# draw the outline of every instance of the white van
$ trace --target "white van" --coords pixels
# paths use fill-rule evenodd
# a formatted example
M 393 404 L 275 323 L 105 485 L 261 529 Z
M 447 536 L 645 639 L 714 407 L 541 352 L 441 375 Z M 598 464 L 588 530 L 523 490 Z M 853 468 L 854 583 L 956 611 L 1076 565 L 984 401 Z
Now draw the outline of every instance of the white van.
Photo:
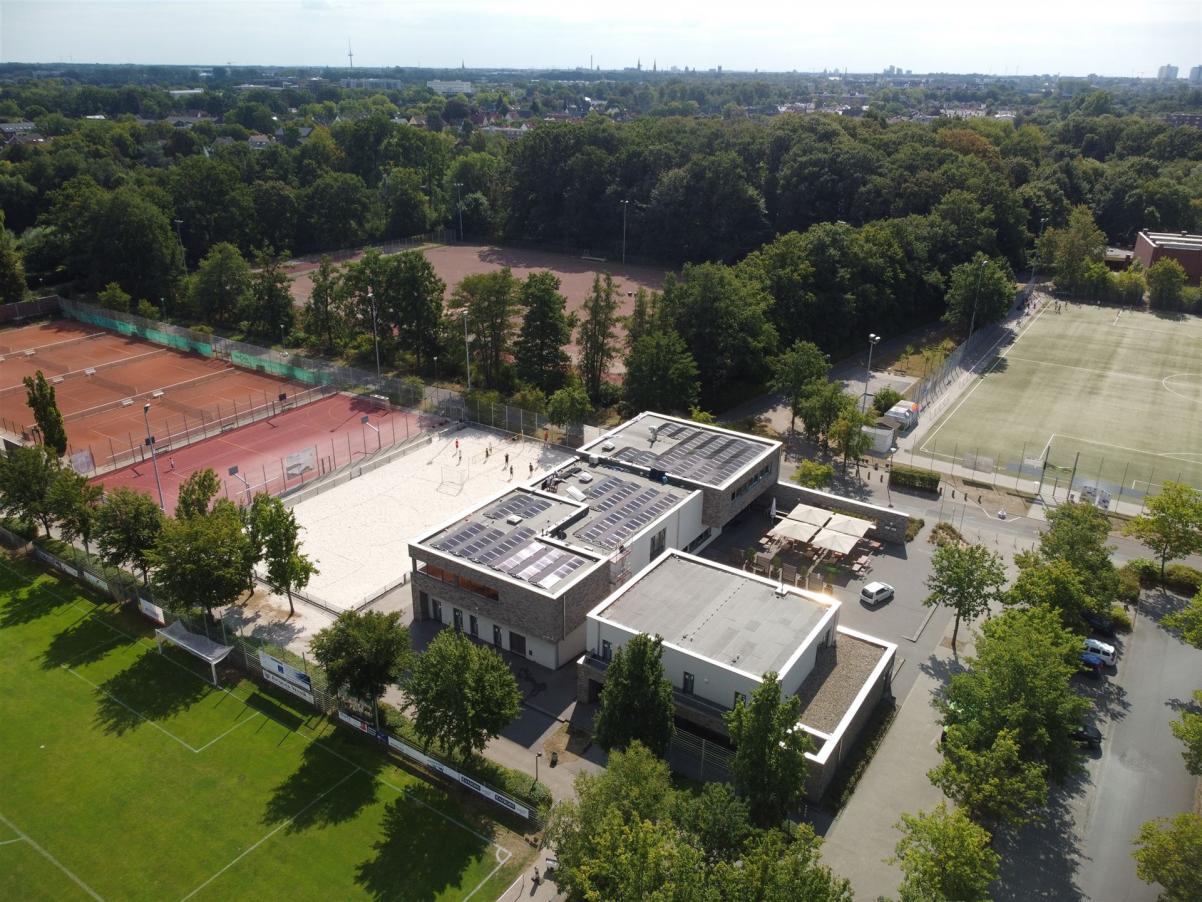
M 1102 661 L 1105 666 L 1112 667 L 1116 665 L 1117 656 L 1117 652 L 1114 646 L 1092 638 L 1088 638 L 1084 640 L 1084 651 L 1097 655 Z
M 867 584 L 861 589 L 860 598 L 866 604 L 873 606 L 883 603 L 890 600 L 894 597 L 894 588 L 886 583 L 875 581 Z

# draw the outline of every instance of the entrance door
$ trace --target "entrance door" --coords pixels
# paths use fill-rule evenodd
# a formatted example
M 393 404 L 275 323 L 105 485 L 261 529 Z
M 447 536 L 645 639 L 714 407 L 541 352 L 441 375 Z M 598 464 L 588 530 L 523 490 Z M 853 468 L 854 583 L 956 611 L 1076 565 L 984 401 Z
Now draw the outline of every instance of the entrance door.
M 509 646 L 511 652 L 525 657 L 526 653 L 526 640 L 524 636 L 510 631 L 510 641 Z
M 503 648 L 502 630 L 499 626 L 494 624 L 493 627 L 493 645 L 498 648 Z

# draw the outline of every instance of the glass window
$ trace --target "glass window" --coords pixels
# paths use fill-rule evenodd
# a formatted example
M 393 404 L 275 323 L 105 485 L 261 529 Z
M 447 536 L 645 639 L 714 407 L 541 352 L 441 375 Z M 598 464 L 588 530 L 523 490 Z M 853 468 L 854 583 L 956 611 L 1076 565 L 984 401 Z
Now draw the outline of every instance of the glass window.
M 608 640 L 602 640 L 601 645 L 601 659 L 606 662 L 610 662 L 612 659 L 612 643 Z
M 479 637 L 478 622 L 477 615 L 471 614 L 469 617 L 469 624 L 470 634 L 474 637 Z
M 683 683 L 682 690 L 684 694 L 690 695 L 694 694 L 694 675 L 688 672 L 683 672 Z
M 440 600 L 436 599 L 432 599 L 431 602 L 432 618 L 440 622 L 443 622 L 442 611 L 442 606 Z

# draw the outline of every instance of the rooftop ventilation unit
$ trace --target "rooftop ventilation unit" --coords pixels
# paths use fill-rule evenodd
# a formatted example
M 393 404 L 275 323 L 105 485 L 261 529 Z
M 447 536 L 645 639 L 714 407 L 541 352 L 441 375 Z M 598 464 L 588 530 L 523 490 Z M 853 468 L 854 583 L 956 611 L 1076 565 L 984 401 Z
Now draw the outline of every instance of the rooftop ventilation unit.
M 506 518 L 506 523 L 510 525 L 515 526 L 523 522 L 523 517 L 516 514 L 513 514 Z
M 598 465 L 599 461 L 598 455 L 594 454 L 590 454 L 588 458 L 589 465 L 594 467 Z
M 580 502 L 584 501 L 586 496 L 578 489 L 570 485 L 565 488 L 567 494 L 575 500 Z
M 606 440 L 601 446 L 601 450 L 607 453 L 615 450 L 615 444 L 611 441 Z
M 587 484 L 592 482 L 594 478 L 592 474 L 586 473 L 581 473 L 578 477 L 578 482 L 583 484 Z

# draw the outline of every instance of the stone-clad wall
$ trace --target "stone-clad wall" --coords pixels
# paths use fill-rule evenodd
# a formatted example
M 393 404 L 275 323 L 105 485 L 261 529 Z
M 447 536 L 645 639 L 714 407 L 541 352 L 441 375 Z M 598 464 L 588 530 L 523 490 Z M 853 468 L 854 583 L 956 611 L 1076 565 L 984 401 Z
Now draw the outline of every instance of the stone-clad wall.
M 909 514 L 898 509 L 883 507 L 786 482 L 778 482 L 772 487 L 773 491 L 764 497 L 766 502 L 768 497 L 776 497 L 778 513 L 785 513 L 800 502 L 857 517 L 874 521 L 878 526 L 868 533 L 869 538 L 903 544 Z

